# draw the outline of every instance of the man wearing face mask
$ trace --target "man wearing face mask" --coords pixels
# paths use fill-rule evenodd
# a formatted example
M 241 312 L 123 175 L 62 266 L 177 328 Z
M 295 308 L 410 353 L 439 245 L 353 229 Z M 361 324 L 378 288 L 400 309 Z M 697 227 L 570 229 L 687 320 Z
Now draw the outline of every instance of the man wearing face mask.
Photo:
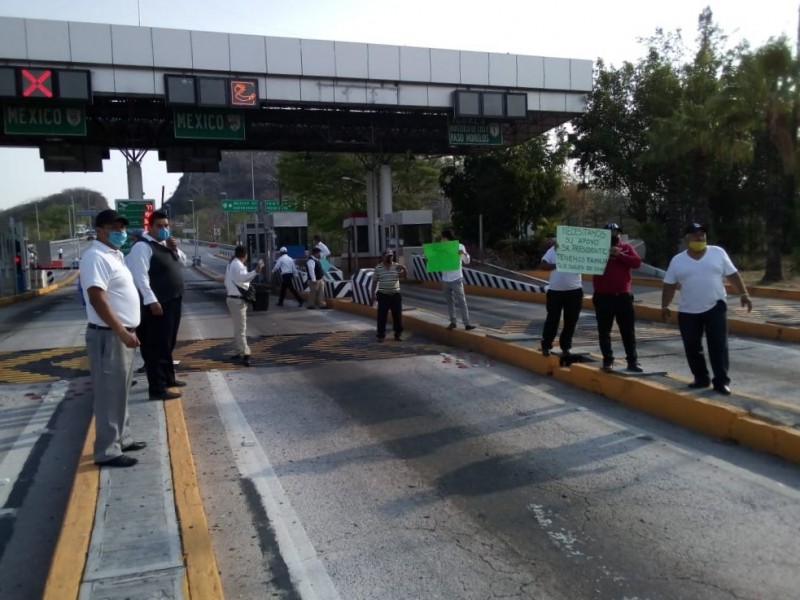
M 685 230 L 686 250 L 673 257 L 664 278 L 662 293 L 662 319 L 667 320 L 670 315 L 669 306 L 679 285 L 681 290 L 679 305 L 678 322 L 688 364 L 695 380 L 688 386 L 693 389 L 706 388 L 713 384 L 714 390 L 723 395 L 731 395 L 728 373 L 729 361 L 727 338 L 727 305 L 723 277 L 731 283 L 740 297 L 741 305 L 751 312 L 752 304 L 743 280 L 723 248 L 707 244 L 707 227 L 693 222 Z M 702 337 L 705 330 L 706 340 L 713 379 L 709 377 L 708 367 L 703 353 Z
M 149 395 L 151 400 L 166 400 L 179 398 L 181 394 L 167 388 L 186 386 L 185 382 L 176 379 L 173 358 L 181 316 L 184 287 L 182 269 L 187 263 L 187 256 L 178 248 L 177 239 L 171 236 L 168 215 L 159 209 L 151 214 L 149 225 L 140 242 L 133 246 L 126 260 L 142 299 L 142 322 L 137 330 L 147 374 Z
M 137 459 L 124 453 L 140 450 L 146 447 L 146 443 L 134 441 L 129 430 L 128 401 L 134 350 L 140 343 L 135 330 L 140 321 L 140 302 L 132 276 L 119 249 L 125 243 L 128 220 L 109 208 L 97 214 L 95 221 L 96 237 L 80 261 L 80 279 L 87 315 L 86 344 L 94 395 L 95 435 L 93 457 L 96 464 L 113 467 L 129 467 L 138 463 Z
M 618 327 L 626 355 L 627 371 L 641 373 L 644 369 L 639 365 L 636 345 L 634 299 L 631 288 L 632 270 L 640 267 L 642 262 L 634 247 L 620 238 L 621 228 L 617 223 L 608 223 L 604 228 L 611 231 L 611 243 L 608 261 L 603 275 L 593 275 L 593 295 L 592 299 L 595 310 L 600 348 L 603 356 L 603 371 L 613 371 L 614 358 L 611 340 L 611 330 L 615 319 Z

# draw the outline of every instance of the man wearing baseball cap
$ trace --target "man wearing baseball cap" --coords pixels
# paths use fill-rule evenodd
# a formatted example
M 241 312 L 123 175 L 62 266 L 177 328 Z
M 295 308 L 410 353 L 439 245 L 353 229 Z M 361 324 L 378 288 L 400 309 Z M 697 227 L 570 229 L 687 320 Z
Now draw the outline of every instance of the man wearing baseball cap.
M 669 307 L 680 284 L 678 323 L 688 364 L 695 380 L 688 386 L 693 389 L 707 388 L 712 384 L 714 390 L 723 395 L 731 395 L 728 375 L 729 359 L 727 337 L 727 305 L 723 276 L 731 283 L 740 297 L 741 306 L 746 308 L 749 313 L 753 308 L 743 280 L 723 248 L 707 244 L 707 227 L 697 223 L 690 223 L 684 231 L 687 249 L 672 258 L 663 281 L 662 296 L 662 319 L 667 320 L 671 313 Z M 703 351 L 702 338 L 704 331 L 713 378 L 710 377 Z
M 303 303 L 303 299 L 294 288 L 293 281 L 296 271 L 296 267 L 293 259 L 288 254 L 288 249 L 283 246 L 278 249 L 279 256 L 272 270 L 273 273 L 278 273 L 281 279 L 281 283 L 279 299 L 277 306 L 283 306 L 287 290 L 289 290 L 294 297 L 298 302 L 298 306 L 302 307 Z
M 131 467 L 139 461 L 124 453 L 143 449 L 147 443 L 134 441 L 129 430 L 128 409 L 128 395 L 130 387 L 134 349 L 140 345 L 135 329 L 140 324 L 140 307 L 139 296 L 132 276 L 119 249 L 126 241 L 128 220 L 109 208 L 98 213 L 95 219 L 96 238 L 80 260 L 80 278 L 87 314 L 86 344 L 93 390 L 93 405 L 95 420 L 95 437 L 93 457 L 96 464 L 114 467 Z

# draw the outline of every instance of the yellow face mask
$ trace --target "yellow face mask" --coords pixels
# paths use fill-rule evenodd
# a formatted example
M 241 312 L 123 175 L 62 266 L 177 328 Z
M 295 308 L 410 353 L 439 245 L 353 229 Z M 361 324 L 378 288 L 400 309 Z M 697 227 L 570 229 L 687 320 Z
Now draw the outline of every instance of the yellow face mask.
M 691 251 L 698 252 L 704 251 L 707 247 L 707 241 L 691 241 L 688 243 L 688 247 Z

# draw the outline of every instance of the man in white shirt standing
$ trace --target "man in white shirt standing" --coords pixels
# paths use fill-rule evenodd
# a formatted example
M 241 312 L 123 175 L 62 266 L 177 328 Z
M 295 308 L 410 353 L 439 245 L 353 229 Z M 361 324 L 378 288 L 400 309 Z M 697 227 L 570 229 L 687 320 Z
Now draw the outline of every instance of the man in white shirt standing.
M 279 256 L 271 272 L 280 274 L 281 284 L 279 299 L 277 306 L 283 306 L 287 290 L 289 290 L 298 302 L 298 306 L 302 307 L 303 303 L 303 299 L 294 288 L 293 281 L 294 275 L 296 271 L 294 260 L 288 255 L 288 251 L 286 247 L 282 247 L 278 249 Z
M 308 309 L 327 309 L 328 307 L 324 299 L 325 290 L 324 283 L 324 270 L 321 264 L 321 249 L 316 245 L 312 250 L 306 266 L 309 279 L 309 290 L 310 292 Z
M 265 263 L 260 258 L 255 269 L 248 272 L 246 265 L 248 256 L 247 249 L 241 245 L 235 247 L 234 254 L 226 270 L 224 281 L 227 295 L 226 302 L 228 309 L 233 321 L 233 336 L 237 352 L 231 359 L 236 360 L 241 359 L 244 365 L 248 367 L 251 365 L 251 351 L 247 341 L 247 303 L 242 297 L 239 288 L 248 289 L 251 282 L 262 269 Z
M 727 337 L 727 305 L 723 277 L 727 279 L 741 296 L 741 305 L 751 312 L 752 304 L 743 280 L 727 254 L 722 247 L 707 245 L 707 227 L 693 222 L 685 231 L 686 250 L 673 257 L 664 278 L 662 293 L 662 319 L 667 320 L 670 314 L 669 306 L 679 285 L 681 290 L 679 305 L 678 322 L 687 361 L 695 380 L 688 386 L 694 389 L 707 387 L 713 384 L 713 389 L 724 395 L 731 395 L 728 375 L 729 359 Z M 711 380 L 703 352 L 702 339 L 705 330 L 709 359 L 713 375 Z
M 320 258 L 323 259 L 328 260 L 331 253 L 330 249 L 325 245 L 318 234 L 313 237 L 313 242 L 312 247 L 320 248 Z
M 80 279 L 87 315 L 86 344 L 93 387 L 93 407 L 95 419 L 95 437 L 93 457 L 96 464 L 114 467 L 129 467 L 137 464 L 138 460 L 123 453 L 144 449 L 147 443 L 134 441 L 129 430 L 128 402 L 134 349 L 140 345 L 136 332 L 140 319 L 140 301 L 132 276 L 119 249 L 126 241 L 128 220 L 109 208 L 98 213 L 95 219 L 96 237 L 80 261 Z
M 187 257 L 178 247 L 177 239 L 171 236 L 168 216 L 165 211 L 158 210 L 151 213 L 149 225 L 140 242 L 133 246 L 126 260 L 142 299 L 142 321 L 137 331 L 141 344 L 141 353 L 144 360 L 147 374 L 150 400 L 166 400 L 179 398 L 181 394 L 166 388 L 186 386 L 185 382 L 176 379 L 173 358 L 181 317 L 184 286 L 182 269 L 187 265 Z
M 547 314 L 543 329 L 541 347 L 543 356 L 549 356 L 558 328 L 562 311 L 564 315 L 564 322 L 559 340 L 559 345 L 561 352 L 568 355 L 572 346 L 572 341 L 582 307 L 583 289 L 580 273 L 569 273 L 559 271 L 557 267 L 557 245 L 551 245 L 541 260 L 540 269 L 550 272 L 549 285 L 546 297 L 546 308 Z
M 452 330 L 457 327 L 455 307 L 458 306 L 463 323 L 466 330 L 472 330 L 476 327 L 470 323 L 469 314 L 463 284 L 463 273 L 461 265 L 468 265 L 471 259 L 464 245 L 459 242 L 459 248 L 460 264 L 458 270 L 446 271 L 442 271 L 441 276 L 444 296 L 446 300 L 450 322 L 446 329 Z M 455 241 L 455 237 L 452 229 L 445 229 L 441 235 L 443 241 Z

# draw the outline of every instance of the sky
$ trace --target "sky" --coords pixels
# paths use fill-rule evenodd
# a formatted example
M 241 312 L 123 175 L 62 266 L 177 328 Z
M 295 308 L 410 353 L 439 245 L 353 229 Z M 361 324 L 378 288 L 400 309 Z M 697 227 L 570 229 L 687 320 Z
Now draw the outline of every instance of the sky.
M 624 61 L 636 61 L 646 50 L 637 40 L 651 36 L 658 27 L 668 31 L 681 29 L 687 43 L 695 38 L 698 14 L 710 5 L 715 21 L 734 43 L 746 38 L 756 48 L 771 38 L 784 34 L 795 43 L 800 0 L 762 0 L 750 3 L 739 0 L 649 2 L 645 0 L 563 0 L 556 2 L 537 0 L 505 0 L 498 2 L 467 0 L 404 0 L 400 3 L 377 0 L 133 0 L 0 0 L 0 15 L 6 16 L 147 26 L 297 38 L 374 43 L 545 56 L 592 59 L 603 58 L 607 64 L 619 65 Z M 126 162 L 119 151 L 112 150 L 102 173 L 45 173 L 37 149 L 0 148 L 0 210 L 73 187 L 85 187 L 102 192 L 110 201 L 127 198 Z M 156 151 L 150 151 L 142 161 L 145 197 L 160 199 L 163 185 L 167 199 L 175 189 L 181 174 L 167 173 L 165 164 L 158 161 Z

